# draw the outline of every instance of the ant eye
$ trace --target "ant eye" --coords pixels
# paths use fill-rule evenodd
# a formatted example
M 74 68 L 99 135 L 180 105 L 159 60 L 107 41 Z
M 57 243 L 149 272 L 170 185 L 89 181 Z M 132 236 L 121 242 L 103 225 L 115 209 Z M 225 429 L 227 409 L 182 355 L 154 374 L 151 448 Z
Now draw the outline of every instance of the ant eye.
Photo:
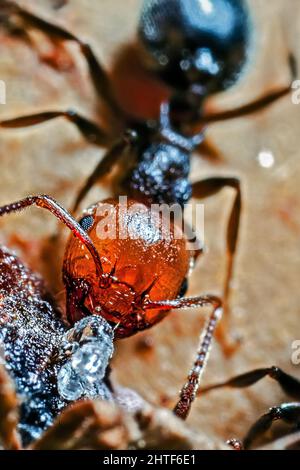
M 188 280 L 186 277 L 183 281 L 178 294 L 178 298 L 184 297 L 188 289 Z
M 79 222 L 79 223 L 85 231 L 88 231 L 92 226 L 94 222 L 94 220 L 92 216 L 88 215 L 89 216 L 84 216 Z

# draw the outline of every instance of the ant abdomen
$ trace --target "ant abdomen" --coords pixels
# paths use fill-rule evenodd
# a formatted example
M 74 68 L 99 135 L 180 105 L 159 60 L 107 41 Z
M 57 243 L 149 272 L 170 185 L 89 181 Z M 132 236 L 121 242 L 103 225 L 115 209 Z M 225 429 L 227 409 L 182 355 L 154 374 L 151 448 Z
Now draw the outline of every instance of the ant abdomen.
M 185 89 L 194 84 L 199 84 L 205 87 L 208 92 L 215 92 L 226 88 L 236 81 L 246 59 L 249 40 L 249 14 L 244 0 L 145 0 L 139 26 L 139 37 L 148 57 L 147 62 L 152 64 L 152 68 L 157 71 L 163 80 L 177 89 Z

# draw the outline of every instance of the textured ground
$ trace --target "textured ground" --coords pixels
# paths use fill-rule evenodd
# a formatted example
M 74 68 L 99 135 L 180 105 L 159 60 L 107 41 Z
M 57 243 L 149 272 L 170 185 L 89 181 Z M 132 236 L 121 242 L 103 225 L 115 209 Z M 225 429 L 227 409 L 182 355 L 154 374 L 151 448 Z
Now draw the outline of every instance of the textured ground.
M 215 174 L 238 175 L 243 182 L 244 206 L 240 246 L 232 299 L 232 332 L 242 340 L 240 350 L 229 360 L 224 358 L 218 344 L 214 346 L 204 383 L 222 379 L 250 368 L 276 364 L 299 376 L 299 371 L 290 361 L 292 340 L 299 339 L 300 292 L 298 287 L 300 264 L 299 244 L 300 230 L 300 197 L 299 192 L 300 162 L 298 158 L 300 106 L 292 105 L 290 97 L 286 97 L 265 112 L 251 117 L 210 126 L 209 136 L 224 158 L 222 163 L 215 164 L 193 157 L 192 180 Z M 97 148 L 86 144 L 71 125 L 60 120 L 28 130 L 1 131 L 0 148 L 1 182 L 0 203 L 12 201 L 31 193 L 49 193 L 67 206 L 73 198 L 78 187 L 94 166 L 101 153 Z M 70 63 L 62 74 L 41 61 L 27 44 L 1 33 L 0 46 L 0 78 L 7 82 L 7 105 L 0 105 L 0 114 L 3 118 L 45 109 L 62 109 L 73 107 L 99 120 L 99 109 L 82 60 L 73 46 L 68 46 L 78 67 Z M 139 347 L 142 335 L 120 343 L 114 365 L 114 376 L 123 385 L 133 387 L 154 404 L 165 403 L 172 404 L 191 364 L 204 316 L 197 312 L 175 312 L 160 325 L 144 335 L 154 347 L 143 353 Z M 287 84 L 289 77 L 286 59 L 288 48 L 300 59 L 297 39 L 300 33 L 300 6 L 293 0 L 249 0 L 255 27 L 255 40 L 247 70 L 237 86 L 212 100 L 211 105 L 219 109 L 230 108 L 246 102 L 275 87 Z M 110 67 L 120 46 L 133 39 L 140 0 L 74 0 L 57 12 L 53 7 L 56 2 L 48 0 L 18 2 L 67 27 L 92 44 L 99 57 Z M 197 401 L 188 422 L 192 428 L 202 432 L 214 441 L 236 436 L 241 437 L 251 422 L 268 407 L 277 403 L 284 398 L 274 383 L 267 381 L 247 391 L 220 391 Z M 232 194 L 226 191 L 205 203 L 205 234 L 208 251 L 192 275 L 189 294 L 209 291 L 220 292 L 224 265 L 224 225 Z M 7 241 L 16 233 L 23 243 L 16 244 L 30 263 L 48 276 L 49 283 L 59 292 L 62 287 L 53 282 L 54 267 L 37 256 L 40 241 L 55 231 L 55 221 L 35 209 L 25 214 L 0 221 L 1 237 Z M 274 154 L 274 165 L 270 168 L 262 168 L 257 155 L 264 150 Z M 50 245 L 52 261 L 60 262 L 60 252 Z M 104 194 L 100 189 L 91 195 L 91 200 Z

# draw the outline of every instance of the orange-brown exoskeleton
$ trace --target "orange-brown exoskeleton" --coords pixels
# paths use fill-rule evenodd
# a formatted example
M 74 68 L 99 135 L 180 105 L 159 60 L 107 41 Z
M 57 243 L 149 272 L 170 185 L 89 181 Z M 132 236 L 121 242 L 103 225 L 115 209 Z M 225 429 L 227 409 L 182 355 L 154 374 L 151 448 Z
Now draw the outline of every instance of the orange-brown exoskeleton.
M 112 199 L 98 203 L 88 210 L 79 223 L 50 196 L 31 196 L 17 202 L 0 207 L 0 216 L 36 205 L 49 211 L 65 224 L 72 233 L 65 252 L 63 267 L 63 279 L 66 290 L 66 315 L 71 325 L 89 314 L 103 316 L 114 328 L 116 337 L 124 338 L 151 327 L 158 322 L 174 308 L 200 307 L 210 305 L 213 310 L 203 331 L 196 358 L 174 411 L 180 418 L 185 418 L 190 410 L 192 402 L 195 398 L 202 372 L 206 363 L 215 329 L 222 312 L 222 302 L 217 296 L 209 295 L 187 298 L 181 296 L 181 290 L 193 259 L 193 252 L 189 250 L 185 236 L 178 224 L 167 219 L 166 215 L 161 213 L 154 218 L 149 206 L 130 199 L 127 203 L 125 212 L 118 199 Z M 107 208 L 113 216 L 107 219 Z

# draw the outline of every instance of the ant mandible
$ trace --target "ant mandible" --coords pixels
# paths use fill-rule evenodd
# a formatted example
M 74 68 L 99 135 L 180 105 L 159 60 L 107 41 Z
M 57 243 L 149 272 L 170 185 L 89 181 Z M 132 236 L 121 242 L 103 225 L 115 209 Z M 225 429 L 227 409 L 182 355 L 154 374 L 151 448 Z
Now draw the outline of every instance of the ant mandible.
M 237 109 L 207 115 L 203 114 L 204 105 L 208 97 L 227 88 L 236 82 L 245 64 L 250 43 L 252 26 L 249 12 L 244 0 L 215 0 L 211 2 L 200 2 L 196 0 L 144 0 L 138 31 L 138 48 L 150 72 L 171 88 L 170 99 L 161 104 L 159 120 L 155 123 L 136 119 L 123 110 L 116 99 L 108 76 L 90 46 L 65 29 L 40 18 L 11 1 L 6 0 L 1 3 L 9 18 L 15 15 L 24 21 L 25 25 L 39 29 L 55 40 L 76 42 L 87 62 L 95 90 L 124 130 L 129 129 L 117 141 L 95 123 L 87 119 L 75 111 L 48 111 L 7 120 L 0 122 L 1 128 L 14 128 L 30 126 L 61 117 L 73 123 L 89 143 L 110 148 L 96 167 L 80 191 L 72 208 L 72 214 L 77 210 L 82 200 L 93 185 L 106 175 L 118 164 L 121 169 L 113 183 L 116 195 L 124 193 L 147 204 L 153 202 L 184 205 L 192 197 L 202 199 L 216 194 L 224 188 L 231 188 L 236 192 L 227 225 L 226 244 L 226 271 L 223 290 L 224 311 L 223 330 L 218 330 L 226 353 L 232 350 L 223 337 L 229 310 L 230 285 L 233 274 L 233 267 L 238 239 L 242 201 L 240 180 L 236 177 L 212 177 L 189 184 L 190 158 L 193 151 L 200 151 L 205 142 L 205 129 L 207 124 L 217 121 L 236 118 L 261 110 L 290 92 L 290 86 L 273 92 Z M 290 57 L 291 70 L 295 72 L 294 59 Z M 192 136 L 191 131 L 200 126 L 201 130 Z

